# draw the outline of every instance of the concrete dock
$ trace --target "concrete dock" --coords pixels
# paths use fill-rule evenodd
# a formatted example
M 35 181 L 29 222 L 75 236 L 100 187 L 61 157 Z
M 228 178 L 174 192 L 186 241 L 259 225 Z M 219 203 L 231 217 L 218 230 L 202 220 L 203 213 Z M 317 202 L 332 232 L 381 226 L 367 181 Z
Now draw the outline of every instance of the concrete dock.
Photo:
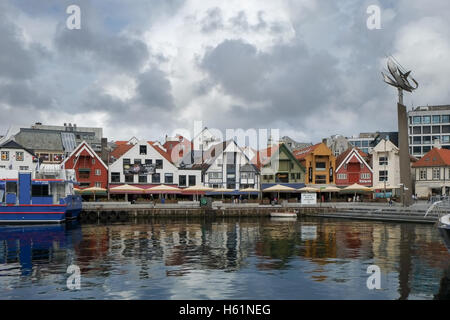
M 231 203 L 213 202 L 211 208 L 200 207 L 199 202 L 187 201 L 174 204 L 155 204 L 151 203 L 141 204 L 133 204 L 129 202 L 84 202 L 80 220 L 111 220 L 126 219 L 131 217 L 138 218 L 165 217 L 254 217 L 269 216 L 273 212 L 297 211 L 298 216 L 309 216 L 329 218 L 338 218 L 368 220 L 422 223 L 437 223 L 437 212 L 432 213 L 425 217 L 429 204 L 425 203 L 418 203 L 408 207 L 403 207 L 399 205 L 390 206 L 386 204 L 372 203 L 322 203 L 314 205 L 303 205 L 299 203 L 284 203 L 280 205 L 261 205 L 253 203 L 243 203 L 237 204 Z

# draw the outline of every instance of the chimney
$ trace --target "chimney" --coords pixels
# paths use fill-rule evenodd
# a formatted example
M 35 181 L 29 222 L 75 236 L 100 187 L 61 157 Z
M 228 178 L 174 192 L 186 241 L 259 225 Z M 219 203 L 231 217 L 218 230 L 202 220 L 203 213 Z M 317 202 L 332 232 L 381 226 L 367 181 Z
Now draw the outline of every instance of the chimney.
M 433 148 L 441 149 L 441 146 L 440 139 L 437 139 L 433 140 Z

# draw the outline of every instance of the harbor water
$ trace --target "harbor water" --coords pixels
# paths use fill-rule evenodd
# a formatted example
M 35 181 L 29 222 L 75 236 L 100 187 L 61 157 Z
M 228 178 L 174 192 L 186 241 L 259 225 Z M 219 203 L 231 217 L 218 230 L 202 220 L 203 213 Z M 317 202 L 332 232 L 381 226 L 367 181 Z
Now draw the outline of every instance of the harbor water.
M 45 226 L 0 226 L 0 299 L 396 299 L 450 299 L 450 254 L 443 237 L 435 225 L 318 218 L 279 219 L 257 218 L 174 219 L 164 218 L 136 221 L 81 224 L 77 223 Z M 377 266 L 380 271 L 380 289 L 370 289 L 366 283 L 372 275 L 369 266 Z M 73 271 L 79 270 L 79 287 L 72 287 Z

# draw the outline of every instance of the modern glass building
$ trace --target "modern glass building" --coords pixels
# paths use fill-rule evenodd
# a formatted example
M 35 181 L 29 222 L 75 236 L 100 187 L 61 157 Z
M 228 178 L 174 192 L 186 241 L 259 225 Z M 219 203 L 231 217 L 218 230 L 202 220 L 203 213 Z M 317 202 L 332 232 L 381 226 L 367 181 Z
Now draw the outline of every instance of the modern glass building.
M 450 149 L 450 105 L 441 105 L 439 106 L 421 106 L 414 108 L 408 112 L 409 135 L 410 153 L 411 154 L 416 157 L 421 157 L 432 149 L 433 143 L 438 142 L 442 148 Z

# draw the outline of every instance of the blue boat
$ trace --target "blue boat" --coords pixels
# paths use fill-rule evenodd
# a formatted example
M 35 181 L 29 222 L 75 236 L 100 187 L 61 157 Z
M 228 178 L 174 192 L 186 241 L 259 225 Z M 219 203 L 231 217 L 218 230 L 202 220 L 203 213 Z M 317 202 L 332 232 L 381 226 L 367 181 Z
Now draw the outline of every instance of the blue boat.
M 0 223 L 60 223 L 66 220 L 77 219 L 82 209 L 82 201 L 80 196 L 74 194 L 73 188 L 75 181 L 66 179 L 64 171 L 59 178 L 46 178 L 41 175 L 38 179 L 32 179 L 32 172 L 20 172 L 12 170 L 6 171 L 0 171 Z

